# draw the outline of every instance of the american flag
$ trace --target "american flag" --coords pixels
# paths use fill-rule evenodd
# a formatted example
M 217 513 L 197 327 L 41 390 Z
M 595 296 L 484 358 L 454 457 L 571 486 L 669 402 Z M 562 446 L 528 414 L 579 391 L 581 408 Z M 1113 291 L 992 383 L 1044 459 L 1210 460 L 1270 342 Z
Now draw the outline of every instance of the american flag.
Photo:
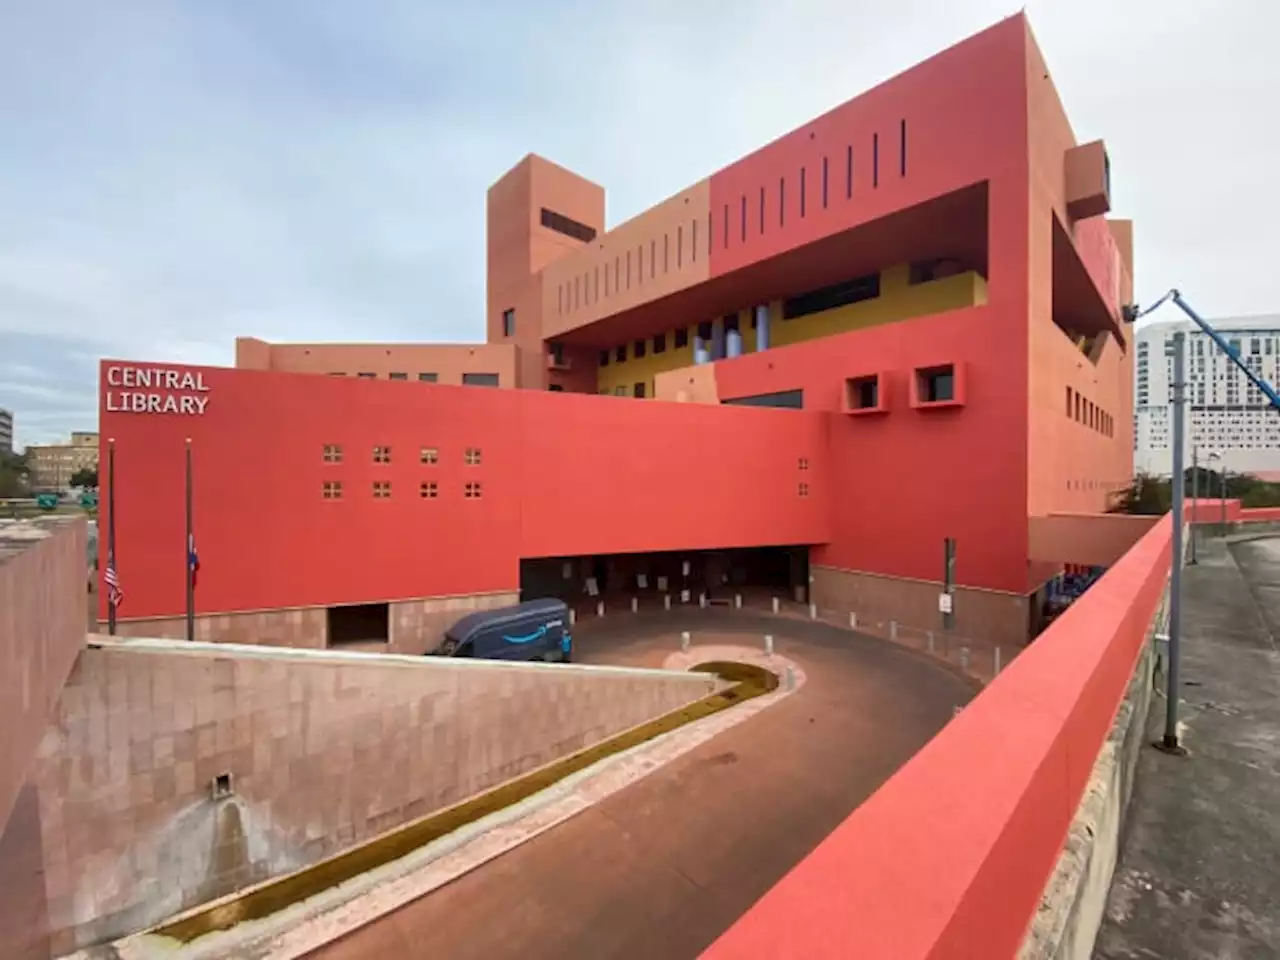
M 194 539 L 194 534 L 189 534 L 188 543 L 188 562 L 190 570 L 191 581 L 193 588 L 196 584 L 196 580 L 200 565 Z
M 120 587 L 113 554 L 109 554 L 104 575 L 104 581 L 107 587 L 108 601 L 113 608 L 119 606 L 123 598 L 123 593 Z

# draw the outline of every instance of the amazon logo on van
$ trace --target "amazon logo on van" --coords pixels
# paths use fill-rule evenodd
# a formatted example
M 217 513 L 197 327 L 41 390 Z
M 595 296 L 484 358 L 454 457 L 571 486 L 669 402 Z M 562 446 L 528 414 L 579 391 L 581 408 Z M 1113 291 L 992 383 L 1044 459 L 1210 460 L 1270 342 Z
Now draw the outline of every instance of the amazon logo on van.
M 503 635 L 504 642 L 515 644 L 526 644 L 534 642 L 541 639 L 546 636 L 551 628 L 555 627 L 562 626 L 562 621 L 552 621 L 540 627 L 531 634 L 519 636 L 515 636 Z

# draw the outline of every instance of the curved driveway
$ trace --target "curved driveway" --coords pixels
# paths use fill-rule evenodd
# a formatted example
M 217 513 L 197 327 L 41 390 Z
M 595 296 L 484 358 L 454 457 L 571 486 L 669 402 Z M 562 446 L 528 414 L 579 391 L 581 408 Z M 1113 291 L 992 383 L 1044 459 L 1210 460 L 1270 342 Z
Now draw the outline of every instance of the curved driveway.
M 758 642 L 765 632 L 775 634 L 775 650 L 802 665 L 808 680 L 801 689 L 546 833 L 310 955 L 326 959 L 448 957 L 452 960 L 694 958 L 939 730 L 976 691 L 971 682 L 913 652 L 821 623 L 713 609 L 621 616 L 578 624 L 577 651 L 579 661 L 657 666 L 678 646 L 679 630 L 693 630 L 695 643 Z

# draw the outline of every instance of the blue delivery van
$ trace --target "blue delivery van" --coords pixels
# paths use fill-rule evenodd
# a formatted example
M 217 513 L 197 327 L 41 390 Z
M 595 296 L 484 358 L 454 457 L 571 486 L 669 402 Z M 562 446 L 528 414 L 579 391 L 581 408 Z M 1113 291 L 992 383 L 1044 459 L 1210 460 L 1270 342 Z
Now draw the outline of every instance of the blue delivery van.
M 462 618 L 446 631 L 444 643 L 438 652 L 442 656 L 521 661 L 570 662 L 572 652 L 568 605 L 561 600 L 548 598 L 524 602 L 514 606 L 472 613 Z

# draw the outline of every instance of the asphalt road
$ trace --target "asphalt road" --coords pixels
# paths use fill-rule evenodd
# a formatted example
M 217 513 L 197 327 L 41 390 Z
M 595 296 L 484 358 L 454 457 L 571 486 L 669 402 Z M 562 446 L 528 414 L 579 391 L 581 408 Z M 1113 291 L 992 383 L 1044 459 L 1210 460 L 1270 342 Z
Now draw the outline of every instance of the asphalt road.
M 619 616 L 580 624 L 575 636 L 579 661 L 657 666 L 678 646 L 679 630 L 693 630 L 695 643 L 758 642 L 765 632 L 775 634 L 775 650 L 801 664 L 809 680 L 800 690 L 582 813 L 440 889 L 311 954 L 323 959 L 448 957 L 452 960 L 694 958 L 941 728 L 976 691 L 971 682 L 918 654 L 821 623 L 775 619 L 745 611 L 709 610 Z

